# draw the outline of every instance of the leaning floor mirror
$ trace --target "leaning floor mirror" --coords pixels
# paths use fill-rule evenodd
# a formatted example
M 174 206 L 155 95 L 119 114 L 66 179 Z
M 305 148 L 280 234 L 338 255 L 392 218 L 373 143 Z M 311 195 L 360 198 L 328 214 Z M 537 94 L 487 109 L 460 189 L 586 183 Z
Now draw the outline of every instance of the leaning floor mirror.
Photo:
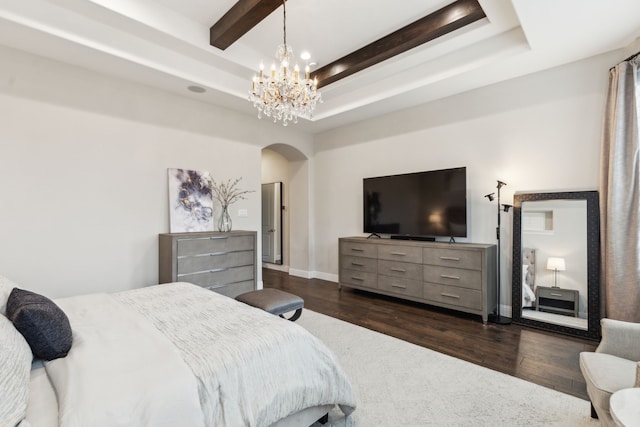
M 528 193 L 514 195 L 513 237 L 512 320 L 516 323 L 572 335 L 595 339 L 600 338 L 600 262 L 599 203 L 597 190 L 574 192 Z

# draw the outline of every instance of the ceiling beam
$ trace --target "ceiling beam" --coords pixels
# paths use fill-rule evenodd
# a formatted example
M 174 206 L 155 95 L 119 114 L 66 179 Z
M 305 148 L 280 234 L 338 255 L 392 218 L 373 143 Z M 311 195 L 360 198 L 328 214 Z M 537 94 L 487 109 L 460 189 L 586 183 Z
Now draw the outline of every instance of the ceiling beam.
M 225 15 L 210 28 L 210 44 L 222 50 L 227 48 L 245 34 L 280 6 L 283 4 L 282 0 L 239 0 Z
M 322 87 L 400 54 L 420 45 L 487 17 L 477 0 L 458 0 L 453 3 L 438 10 L 384 37 L 333 62 L 314 71 L 310 76 L 318 79 L 318 87 Z

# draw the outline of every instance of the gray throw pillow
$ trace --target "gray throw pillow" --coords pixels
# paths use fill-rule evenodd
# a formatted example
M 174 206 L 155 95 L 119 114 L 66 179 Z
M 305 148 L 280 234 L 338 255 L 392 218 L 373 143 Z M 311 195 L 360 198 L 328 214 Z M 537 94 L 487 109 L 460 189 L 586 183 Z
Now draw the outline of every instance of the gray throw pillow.
M 14 288 L 9 296 L 7 303 L 7 316 L 13 323 L 15 327 L 24 337 L 36 357 L 47 360 L 51 360 L 66 356 L 72 345 L 72 330 L 66 314 L 52 301 L 48 298 L 30 291 Z

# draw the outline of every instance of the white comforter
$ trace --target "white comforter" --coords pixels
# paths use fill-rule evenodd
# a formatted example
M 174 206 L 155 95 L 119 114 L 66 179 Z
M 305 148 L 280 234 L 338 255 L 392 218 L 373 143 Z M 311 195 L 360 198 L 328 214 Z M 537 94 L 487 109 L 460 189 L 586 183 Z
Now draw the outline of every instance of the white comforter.
M 46 369 L 58 396 L 61 427 L 90 426 L 268 426 L 280 419 L 309 407 L 338 403 L 346 414 L 355 409 L 355 400 L 350 384 L 334 356 L 320 341 L 295 324 L 190 284 L 179 283 L 150 287 L 118 294 L 71 298 L 57 301 L 69 317 L 74 331 L 74 343 L 68 357 L 46 363 Z
M 73 347 L 66 357 L 44 363 L 47 373 L 55 389 L 58 400 L 59 426 L 66 427 L 172 426 L 205 426 L 197 391 L 197 382 L 189 368 L 173 345 L 145 318 L 106 294 L 85 295 L 56 301 L 70 319 L 74 336 Z

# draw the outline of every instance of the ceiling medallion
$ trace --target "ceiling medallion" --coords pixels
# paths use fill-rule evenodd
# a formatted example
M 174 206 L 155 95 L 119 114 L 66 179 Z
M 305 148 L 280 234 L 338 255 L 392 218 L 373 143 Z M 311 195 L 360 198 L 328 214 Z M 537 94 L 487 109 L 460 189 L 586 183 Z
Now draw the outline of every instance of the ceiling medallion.
M 310 118 L 318 102 L 322 102 L 321 93 L 317 91 L 317 79 L 311 80 L 309 64 L 305 68 L 305 73 L 303 77 L 297 64 L 291 70 L 290 61 L 293 57 L 293 50 L 286 42 L 286 11 L 285 0 L 283 0 L 283 34 L 284 43 L 277 48 L 276 58 L 280 63 L 279 70 L 273 63 L 269 76 L 264 71 L 264 64 L 260 65 L 259 74 L 253 76 L 252 88 L 249 92 L 249 100 L 258 110 L 258 119 L 264 115 L 273 118 L 274 123 L 280 120 L 285 127 L 291 121 L 297 123 L 298 117 Z

